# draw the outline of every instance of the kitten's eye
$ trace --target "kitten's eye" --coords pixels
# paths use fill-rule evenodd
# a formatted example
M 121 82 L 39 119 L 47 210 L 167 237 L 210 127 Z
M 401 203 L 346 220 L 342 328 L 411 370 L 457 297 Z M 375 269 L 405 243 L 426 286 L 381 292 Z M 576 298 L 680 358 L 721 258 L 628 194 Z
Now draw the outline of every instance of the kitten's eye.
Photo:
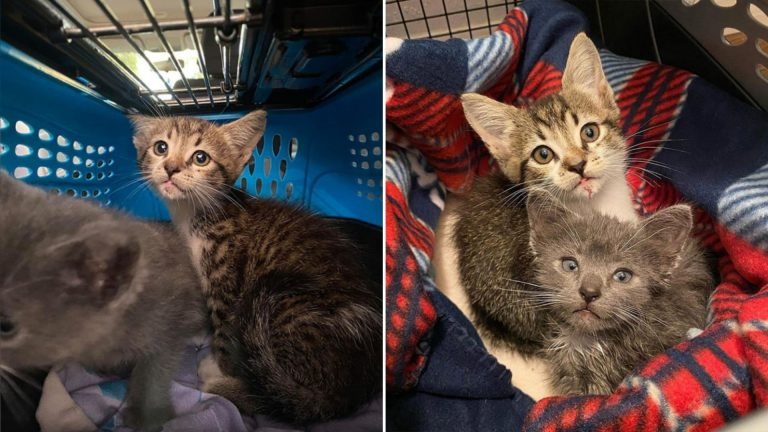
M 629 282 L 632 279 L 633 275 L 630 271 L 626 270 L 617 270 L 613 275 L 613 279 L 618 282 L 625 283 Z
M 210 162 L 210 158 L 208 154 L 206 152 L 199 150 L 200 151 L 196 151 L 193 155 L 193 161 L 196 165 L 200 166 L 204 166 L 208 164 Z
M 583 142 L 589 143 L 594 142 L 598 138 L 599 134 L 599 126 L 595 123 L 587 123 L 582 127 L 580 135 Z
M 154 144 L 154 151 L 156 155 L 160 156 L 166 154 L 168 150 L 168 144 L 164 141 L 159 141 Z
M 573 272 L 577 271 L 579 267 L 577 262 L 575 259 L 571 258 L 563 258 L 561 262 L 562 269 L 568 272 Z
M 537 163 L 542 164 L 546 164 L 550 162 L 554 157 L 554 153 L 549 147 L 545 146 L 538 146 L 533 150 L 532 156 Z
M 0 338 L 9 338 L 15 334 L 17 329 L 15 324 L 8 319 L 8 318 L 4 316 L 0 316 Z

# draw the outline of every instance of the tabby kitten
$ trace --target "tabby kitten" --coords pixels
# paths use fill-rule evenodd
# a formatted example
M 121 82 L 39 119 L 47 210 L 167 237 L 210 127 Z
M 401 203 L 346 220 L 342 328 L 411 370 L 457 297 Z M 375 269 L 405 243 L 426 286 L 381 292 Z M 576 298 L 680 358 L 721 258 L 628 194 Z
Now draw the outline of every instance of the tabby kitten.
M 600 214 L 586 206 L 575 212 L 538 195 L 532 195 L 527 203 L 536 278 L 530 289 L 534 304 L 552 311 L 542 355 L 551 362 L 553 387 L 561 394 L 610 394 L 631 370 L 656 355 L 684 340 L 688 329 L 704 327 L 707 315 L 706 305 L 715 284 L 702 250 L 695 239 L 690 237 L 692 218 L 690 206 L 677 205 L 661 210 L 643 221 L 639 226 Z
M 299 425 L 348 415 L 381 390 L 381 302 L 366 278 L 352 245 L 324 219 L 282 201 L 252 198 L 230 186 L 242 172 L 265 128 L 266 112 L 257 110 L 232 123 L 218 126 L 199 119 L 178 117 L 155 118 L 133 117 L 138 162 L 146 179 L 167 203 L 176 227 L 186 239 L 202 281 L 214 327 L 214 362 L 201 369 L 205 390 L 228 398 L 247 414 L 264 414 Z
M 613 92 L 603 72 L 599 55 L 594 45 L 584 33 L 579 33 L 572 42 L 562 80 L 562 89 L 559 93 L 536 101 L 526 108 L 516 108 L 478 94 L 466 94 L 461 97 L 466 119 L 486 145 L 502 171 L 510 181 L 547 190 L 567 204 L 571 202 L 588 201 L 592 207 L 603 213 L 628 221 L 638 221 L 631 200 L 631 193 L 625 178 L 627 155 L 625 141 L 619 126 L 620 112 L 615 102 Z
M 470 301 L 474 323 L 486 339 L 511 347 L 523 354 L 534 354 L 542 348 L 544 331 L 540 326 L 546 313 L 535 306 L 535 299 L 528 294 L 533 281 L 532 258 L 529 243 L 528 219 L 524 203 L 528 189 L 547 191 L 568 205 L 584 202 L 604 213 L 626 221 L 636 221 L 629 189 L 624 176 L 627 154 L 625 143 L 618 126 L 619 114 L 611 89 L 604 75 L 596 48 L 584 34 L 578 34 L 572 43 L 562 81 L 562 92 L 533 102 L 528 108 L 516 108 L 476 94 L 464 94 L 462 101 L 466 117 L 499 164 L 500 171 L 476 180 L 472 189 L 458 206 L 453 236 L 458 256 L 460 279 Z
M 127 425 L 154 431 L 174 416 L 170 396 L 171 380 L 187 340 L 206 329 L 206 313 L 198 282 L 188 256 L 180 253 L 173 246 L 180 241 L 172 229 L 139 221 L 84 201 L 51 195 L 13 179 L 0 171 L 0 337 L 0 370 L 18 376 L 18 370 L 47 369 L 58 363 L 77 362 L 92 370 L 109 374 L 132 370 L 127 397 Z

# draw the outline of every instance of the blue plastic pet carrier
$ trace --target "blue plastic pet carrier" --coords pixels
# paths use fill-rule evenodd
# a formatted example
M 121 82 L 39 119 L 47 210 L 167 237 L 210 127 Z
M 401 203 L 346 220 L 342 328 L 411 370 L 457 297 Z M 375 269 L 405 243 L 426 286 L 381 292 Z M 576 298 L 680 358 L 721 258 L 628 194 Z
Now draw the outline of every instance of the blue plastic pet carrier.
M 0 168 L 13 176 L 54 193 L 91 200 L 147 219 L 166 220 L 170 217 L 164 205 L 141 179 L 137 166 L 131 126 L 125 114 L 196 116 L 214 122 L 228 122 L 260 107 L 268 111 L 266 132 L 235 186 L 254 196 L 291 201 L 332 219 L 358 246 L 369 278 L 381 281 L 383 148 L 381 2 L 367 0 L 277 1 L 251 0 L 135 0 L 127 1 L 83 0 L 3 0 L 0 7 Z M 32 405 L 22 419 L 13 418 L 3 399 L 0 430 L 38 430 Z M 20 380 L 18 384 L 32 402 L 39 399 L 40 391 Z
M 276 32 L 271 44 L 265 44 L 260 61 L 268 62 L 251 85 L 251 91 L 233 92 L 228 100 L 211 76 L 208 88 L 192 89 L 197 102 L 191 103 L 184 89 L 175 88 L 170 99 L 158 91 L 134 105 L 148 113 L 161 109 L 165 114 L 192 115 L 216 122 L 223 122 L 239 118 L 250 106 L 265 104 L 268 111 L 267 129 L 253 156 L 235 185 L 252 195 L 293 201 L 324 215 L 350 218 L 382 226 L 382 80 L 380 43 L 374 44 L 376 38 L 364 33 L 347 36 L 336 28 L 327 30 L 334 36 L 291 38 L 282 39 Z M 167 219 L 168 215 L 162 203 L 139 179 L 131 137 L 132 129 L 125 116 L 126 106 L 100 92 L 93 79 L 84 75 L 68 76 L 43 63 L 5 40 L 0 45 L 0 166 L 17 178 L 45 188 L 54 193 L 97 200 L 108 206 L 122 209 L 144 218 Z

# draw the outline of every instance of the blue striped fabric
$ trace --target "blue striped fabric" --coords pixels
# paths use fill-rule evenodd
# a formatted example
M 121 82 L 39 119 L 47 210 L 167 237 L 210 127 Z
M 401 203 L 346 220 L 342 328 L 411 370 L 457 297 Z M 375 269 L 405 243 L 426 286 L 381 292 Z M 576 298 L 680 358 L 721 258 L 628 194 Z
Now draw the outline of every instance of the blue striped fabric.
M 406 150 L 398 149 L 398 151 L 390 151 L 388 147 L 386 162 L 386 170 L 387 180 L 393 182 L 400 190 L 410 190 L 411 182 L 411 164 L 406 154 Z
M 466 41 L 469 59 L 469 73 L 467 77 L 465 88 L 465 92 L 482 92 L 496 82 L 499 75 L 505 71 L 506 67 L 513 57 L 514 51 L 511 37 L 506 33 L 502 31 L 497 31 L 492 35 L 485 38 L 470 40 Z
M 600 55 L 601 61 L 605 75 L 611 86 L 616 94 L 620 93 L 629 80 L 638 69 L 647 63 L 647 62 L 616 55 L 604 49 L 600 49 Z
M 768 165 L 765 165 L 753 173 L 737 181 L 727 188 L 720 198 L 718 205 L 718 219 L 731 231 L 743 238 L 765 250 L 768 250 Z

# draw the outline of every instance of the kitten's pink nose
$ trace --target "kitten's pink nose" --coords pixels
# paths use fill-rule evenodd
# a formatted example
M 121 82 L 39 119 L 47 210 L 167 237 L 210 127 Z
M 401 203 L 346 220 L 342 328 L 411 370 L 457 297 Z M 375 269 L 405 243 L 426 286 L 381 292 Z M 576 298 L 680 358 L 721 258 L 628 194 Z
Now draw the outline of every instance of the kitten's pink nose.
M 164 165 L 164 169 L 168 175 L 168 179 L 170 179 L 173 175 L 174 174 L 180 172 L 180 168 L 174 164 L 167 163 L 165 164 Z

